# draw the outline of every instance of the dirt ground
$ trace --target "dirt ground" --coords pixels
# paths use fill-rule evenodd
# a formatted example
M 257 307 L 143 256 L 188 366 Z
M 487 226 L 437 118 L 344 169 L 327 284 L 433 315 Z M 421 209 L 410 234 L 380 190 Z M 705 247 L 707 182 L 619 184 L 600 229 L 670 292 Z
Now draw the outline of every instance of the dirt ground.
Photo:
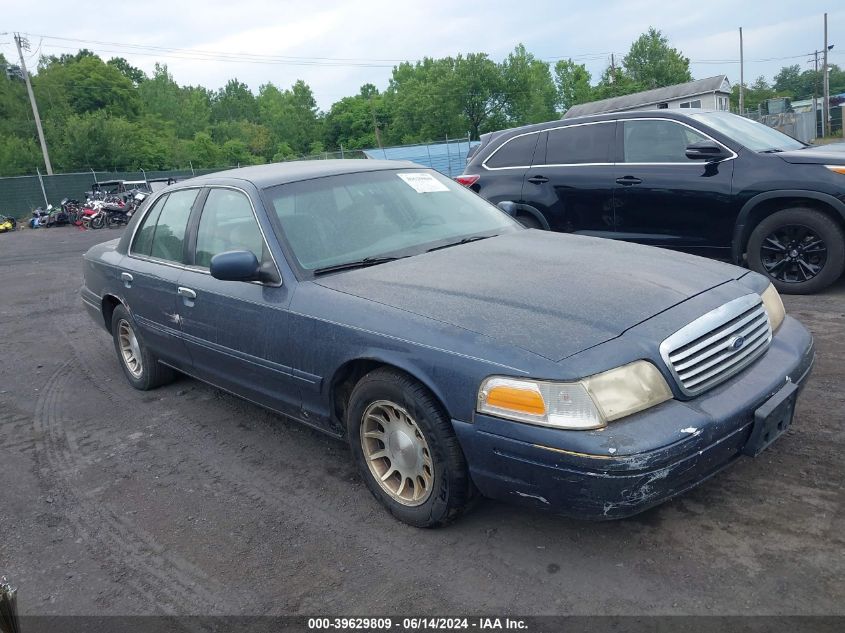
M 353 471 L 345 445 L 188 378 L 147 394 L 133 390 L 122 376 L 109 335 L 84 313 L 79 298 L 82 253 L 94 243 L 119 236 L 117 231 L 58 228 L 0 235 L 0 572 L 18 586 L 22 614 L 467 614 L 845 614 L 845 466 L 845 279 L 822 295 L 784 298 L 788 312 L 802 320 L 817 338 L 818 360 L 814 376 L 799 402 L 795 424 L 788 434 L 757 459 L 746 459 L 682 497 L 630 520 L 602 523 L 577 522 L 488 501 L 447 529 L 421 531 L 402 525 L 383 512 Z

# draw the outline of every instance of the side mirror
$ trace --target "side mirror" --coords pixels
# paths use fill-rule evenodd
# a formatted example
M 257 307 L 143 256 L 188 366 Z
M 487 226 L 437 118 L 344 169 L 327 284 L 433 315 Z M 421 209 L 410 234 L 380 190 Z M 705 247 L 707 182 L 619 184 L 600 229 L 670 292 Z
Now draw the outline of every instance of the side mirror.
M 688 159 L 696 160 L 717 161 L 728 157 L 729 153 L 720 145 L 714 141 L 708 140 L 690 144 L 686 147 L 685 154 Z
M 213 256 L 210 263 L 210 274 L 217 279 L 227 281 L 259 281 L 262 277 L 259 263 L 255 254 L 249 251 L 227 251 Z
M 496 206 L 501 210 L 510 216 L 515 217 L 517 213 L 517 206 L 515 202 L 509 201 L 500 201 Z

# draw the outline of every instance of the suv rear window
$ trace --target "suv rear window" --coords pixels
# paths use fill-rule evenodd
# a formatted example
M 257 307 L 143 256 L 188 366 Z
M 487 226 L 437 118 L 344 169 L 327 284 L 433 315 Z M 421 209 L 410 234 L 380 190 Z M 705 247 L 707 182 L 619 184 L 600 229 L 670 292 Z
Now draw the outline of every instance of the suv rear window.
M 548 138 L 545 163 L 550 165 L 563 164 L 604 163 L 609 162 L 610 151 L 614 142 L 615 128 L 615 122 L 610 122 L 575 126 L 550 130 Z
M 540 133 L 531 133 L 521 136 L 513 137 L 502 145 L 485 161 L 485 165 L 489 167 L 527 167 L 531 165 L 535 148 Z

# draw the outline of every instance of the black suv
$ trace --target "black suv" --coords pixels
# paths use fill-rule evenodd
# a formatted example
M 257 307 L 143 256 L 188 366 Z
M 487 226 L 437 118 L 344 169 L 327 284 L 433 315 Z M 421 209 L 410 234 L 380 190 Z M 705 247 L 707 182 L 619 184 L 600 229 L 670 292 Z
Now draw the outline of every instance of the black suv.
M 592 116 L 532 125 L 483 135 L 459 181 L 514 215 L 528 227 L 621 239 L 732 260 L 769 276 L 780 292 L 804 294 L 818 291 L 838 279 L 845 268 L 845 154 L 840 147 L 811 147 L 771 128 L 730 113 L 689 110 L 681 112 L 663 109 Z

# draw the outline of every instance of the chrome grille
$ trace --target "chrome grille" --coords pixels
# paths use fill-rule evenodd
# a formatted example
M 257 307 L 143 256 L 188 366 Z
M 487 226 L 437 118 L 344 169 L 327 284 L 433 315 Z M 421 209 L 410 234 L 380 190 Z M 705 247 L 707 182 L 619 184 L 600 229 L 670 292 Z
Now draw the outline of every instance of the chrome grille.
M 729 302 L 695 320 L 663 341 L 660 347 L 661 355 L 675 378 L 682 392 L 687 395 L 695 395 L 715 386 L 743 369 L 765 352 L 771 342 L 772 334 L 769 319 L 758 294 L 744 296 Z

